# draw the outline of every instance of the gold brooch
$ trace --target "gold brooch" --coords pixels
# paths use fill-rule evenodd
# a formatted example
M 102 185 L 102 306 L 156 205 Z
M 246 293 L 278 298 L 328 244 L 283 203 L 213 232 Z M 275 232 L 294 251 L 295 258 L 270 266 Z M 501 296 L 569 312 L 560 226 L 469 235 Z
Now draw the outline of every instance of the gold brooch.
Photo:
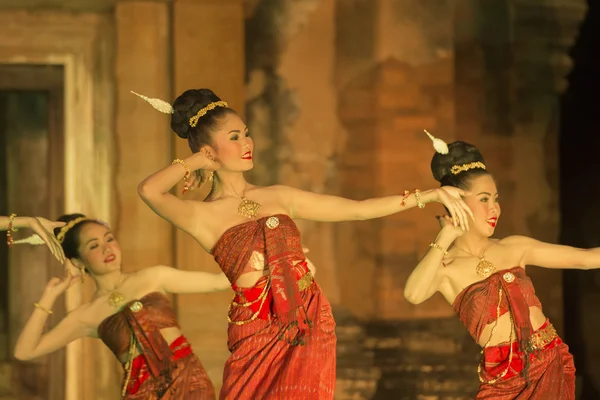
M 266 224 L 267 228 L 272 229 L 274 229 L 278 227 L 279 225 L 279 220 L 277 217 L 271 216 L 273 217 L 268 218 L 266 222 Z

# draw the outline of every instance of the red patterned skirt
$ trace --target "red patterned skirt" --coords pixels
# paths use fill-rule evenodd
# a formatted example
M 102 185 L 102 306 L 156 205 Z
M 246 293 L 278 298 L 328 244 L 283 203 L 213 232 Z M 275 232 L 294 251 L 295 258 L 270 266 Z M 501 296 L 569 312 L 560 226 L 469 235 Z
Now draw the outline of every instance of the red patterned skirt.
M 144 355 L 138 355 L 132 362 L 131 374 L 124 399 L 131 400 L 215 400 L 215 390 L 206 372 L 197 356 L 193 354 L 191 346 L 184 336 L 180 336 L 169 345 L 172 350 L 170 376 L 153 377 L 150 373 Z
M 523 353 L 519 351 L 517 342 L 498 346 L 489 347 L 484 350 L 484 357 L 485 363 L 482 369 L 482 378 L 487 381 L 499 376 L 509 367 L 506 375 L 495 383 L 491 384 L 482 383 L 476 397 L 477 400 L 526 400 L 575 400 L 575 369 L 573 358 L 569 352 L 568 347 L 555 333 L 553 337 L 529 355 L 531 363 L 528 373 L 529 382 L 520 374 L 523 369 Z M 533 334 L 540 333 L 551 327 L 548 321 Z M 509 366 L 508 362 L 511 345 L 513 352 L 513 358 Z
M 333 399 L 336 379 L 336 347 L 335 324 L 330 305 L 319 286 L 313 281 L 305 262 L 295 266 L 304 307 L 313 327 L 302 336 L 302 345 L 293 344 L 299 331 L 293 327 L 282 325 L 273 319 L 270 292 L 262 302 L 261 294 L 268 283 L 268 277 L 259 280 L 254 287 L 247 289 L 234 288 L 238 294 L 234 299 L 234 304 L 250 304 L 246 306 L 236 306 L 231 308 L 228 335 L 228 346 L 231 354 L 225 365 L 223 385 L 219 398 L 228 400 L 293 399 L 313 400 Z M 241 324 L 235 324 L 235 321 L 249 321 Z

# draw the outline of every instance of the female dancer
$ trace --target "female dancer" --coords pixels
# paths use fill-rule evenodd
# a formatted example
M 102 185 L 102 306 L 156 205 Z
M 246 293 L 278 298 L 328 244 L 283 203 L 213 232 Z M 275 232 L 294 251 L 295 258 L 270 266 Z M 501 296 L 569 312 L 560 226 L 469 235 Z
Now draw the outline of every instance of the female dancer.
M 64 226 L 65 222 L 54 222 L 41 217 L 19 217 L 15 214 L 12 214 L 8 217 L 4 216 L 0 216 L 0 231 L 7 231 L 7 244 L 10 248 L 15 242 L 12 236 L 12 234 L 22 228 L 30 229 L 35 232 L 35 235 L 30 237 L 28 241 L 34 244 L 40 244 L 45 243 L 53 254 L 60 262 L 64 262 L 64 253 L 58 241 L 52 232 L 56 228 Z M 23 242 L 22 240 L 16 243 Z
M 483 158 L 477 148 L 464 142 L 455 142 L 448 145 L 444 154 L 434 154 L 431 166 L 434 178 L 442 184 L 461 188 L 467 193 L 464 200 L 474 213 L 471 229 L 466 232 L 450 225 L 448 217 L 440 217 L 442 228 L 429 250 L 409 277 L 405 289 L 405 298 L 413 304 L 421 303 L 439 291 L 452 306 L 477 343 L 482 346 L 483 361 L 478 370 L 481 383 L 476 399 L 523 399 L 558 400 L 575 399 L 575 370 L 572 357 L 543 312 L 541 304 L 535 294 L 532 283 L 525 273 L 525 265 L 535 265 L 548 268 L 566 268 L 589 269 L 600 267 L 600 248 L 587 250 L 545 243 L 523 236 L 510 236 L 500 240 L 491 238 L 501 213 L 496 185 L 492 176 L 486 169 Z
M 102 222 L 76 213 L 59 218 L 67 224 L 55 230 L 56 237 L 61 244 L 67 259 L 68 276 L 63 279 L 55 278 L 51 279 L 19 337 L 15 349 L 15 358 L 22 360 L 28 360 L 48 354 L 65 346 L 70 342 L 85 336 L 100 338 L 124 365 L 125 373 L 122 396 L 126 399 L 163 400 L 202 400 L 215 398 L 214 388 L 198 358 L 193 354 L 189 343 L 182 333 L 166 293 L 195 293 L 212 292 L 229 288 L 229 283 L 224 274 L 185 271 L 163 266 L 149 267 L 133 273 L 121 272 L 121 250 L 111 230 Z M 78 274 L 90 276 L 96 285 L 96 291 L 91 301 L 80 306 L 69 313 L 49 332 L 43 334 L 46 321 L 58 296 L 79 279 Z
M 292 218 L 326 221 L 364 220 L 381 217 L 434 201 L 443 203 L 455 218 L 455 223 L 466 228 L 469 210 L 460 198 L 461 189 L 445 188 L 411 194 L 359 201 L 312 193 L 284 186 L 257 187 L 246 182 L 243 173 L 253 167 L 253 142 L 244 123 L 231 108 L 208 89 L 185 91 L 172 105 L 162 101 L 141 96 L 162 112 L 172 113 L 171 127 L 179 136 L 187 139 L 193 155 L 184 160 L 175 160 L 173 164 L 151 175 L 140 184 L 138 190 L 143 200 L 159 215 L 194 237 L 204 249 L 211 253 L 227 276 L 236 294 L 230 306 L 228 344 L 231 354 L 226 363 L 220 397 L 224 399 L 332 399 L 335 385 L 335 325 L 330 306 L 306 265 L 300 242 L 300 234 Z M 192 171 L 200 171 L 200 181 L 210 181 L 212 189 L 205 202 L 183 200 L 168 192 L 183 178 L 188 179 Z

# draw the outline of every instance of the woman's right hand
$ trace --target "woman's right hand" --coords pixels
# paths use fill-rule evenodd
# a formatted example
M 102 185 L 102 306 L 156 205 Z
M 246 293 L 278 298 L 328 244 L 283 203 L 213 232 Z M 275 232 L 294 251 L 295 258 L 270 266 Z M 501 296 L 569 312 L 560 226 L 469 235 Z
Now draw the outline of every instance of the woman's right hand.
M 70 264 L 68 260 L 65 263 L 65 269 L 67 272 L 66 276 L 62 278 L 54 277 L 48 282 L 44 291 L 44 297 L 49 297 L 54 299 L 62 294 L 70 287 L 80 281 L 80 277 L 73 275 L 70 271 L 70 269 L 67 263 Z
M 193 172 L 197 170 L 201 170 L 214 171 L 218 170 L 221 166 L 207 151 L 200 151 L 193 154 L 189 157 L 185 159 L 185 163 L 187 164 L 190 169 L 190 172 Z
M 453 241 L 457 238 L 463 235 L 466 231 L 460 226 L 455 226 L 453 219 L 447 215 L 441 216 L 436 216 L 436 220 L 437 219 L 442 229 L 441 234 L 447 237 Z

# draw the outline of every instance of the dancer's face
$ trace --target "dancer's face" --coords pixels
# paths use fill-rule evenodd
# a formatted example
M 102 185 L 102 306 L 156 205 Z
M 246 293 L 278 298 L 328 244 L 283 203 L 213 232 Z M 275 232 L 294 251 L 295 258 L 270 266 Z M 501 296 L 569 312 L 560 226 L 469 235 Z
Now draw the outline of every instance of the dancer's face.
M 113 234 L 108 227 L 95 223 L 88 223 L 79 231 L 79 243 L 78 252 L 81 259 L 76 260 L 76 266 L 80 268 L 83 266 L 93 275 L 103 275 L 121 269 L 121 252 L 120 247 Z
M 470 223 L 472 231 L 488 238 L 493 235 L 501 213 L 501 209 L 498 199 L 498 191 L 494 180 L 491 175 L 482 175 L 470 181 L 469 195 L 464 198 L 465 203 L 470 207 L 474 215 L 474 223 Z
M 253 168 L 253 154 L 254 144 L 252 139 L 249 134 L 248 129 L 242 120 L 236 114 L 228 114 L 223 119 L 218 130 L 212 134 L 212 143 L 211 147 L 215 154 L 216 161 L 220 163 L 224 171 L 237 172 L 244 172 Z

